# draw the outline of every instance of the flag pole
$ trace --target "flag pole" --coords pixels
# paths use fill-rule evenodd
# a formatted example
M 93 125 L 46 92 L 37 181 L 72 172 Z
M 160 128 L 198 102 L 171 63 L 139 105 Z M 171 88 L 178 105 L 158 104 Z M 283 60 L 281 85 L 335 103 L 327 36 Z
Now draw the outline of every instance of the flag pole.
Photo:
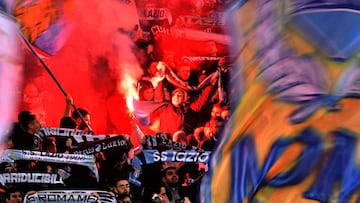
M 30 50 L 35 56 L 45 69 L 59 88 L 66 98 L 67 94 L 68 95 L 67 93 L 55 76 L 45 62 L 44 62 L 36 51 L 25 37 L 21 34 L 20 34 L 22 39 L 23 39 L 27 46 Z M 77 112 L 80 117 L 82 121 L 86 126 L 89 130 L 89 131 L 93 132 L 92 128 L 90 126 L 85 120 L 84 115 L 82 115 L 77 107 L 73 102 L 72 105 L 73 109 Z
M 32 46 L 30 42 L 26 39 L 21 30 L 19 27 L 20 26 L 17 26 L 19 35 L 20 35 L 22 39 L 33 54 L 38 60 L 42 65 L 48 73 L 59 88 L 64 95 L 65 96 L 67 96 L 67 93 L 55 76 L 47 65 L 42 59 L 36 51 Z M 89 131 L 93 132 L 92 128 L 89 125 L 85 120 L 84 116 L 80 113 L 79 109 L 77 108 L 75 104 L 72 104 L 73 109 L 78 113 L 82 121 L 86 126 L 89 130 Z M 9 18 L 11 20 L 16 24 L 17 24 L 16 18 L 15 18 L 7 13 L 4 12 L 0 10 L 0 14 L 4 15 L 4 16 Z

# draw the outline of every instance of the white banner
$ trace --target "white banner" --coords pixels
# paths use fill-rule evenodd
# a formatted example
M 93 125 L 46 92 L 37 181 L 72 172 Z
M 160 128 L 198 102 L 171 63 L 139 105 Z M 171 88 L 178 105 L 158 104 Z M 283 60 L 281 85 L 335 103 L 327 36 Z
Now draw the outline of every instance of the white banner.
M 211 152 L 209 151 L 198 152 L 194 151 L 184 151 L 168 150 L 164 151 L 154 150 L 143 150 L 144 154 L 146 163 L 149 164 L 156 162 L 191 162 L 196 163 L 198 162 L 207 163 L 209 160 Z
M 21 39 L 18 33 L 18 28 L 16 23 L 14 19 L 12 19 L 0 9 L 0 76 L 0 90 L 1 94 L 0 99 L 0 110 L 1 114 L 0 119 L 0 142 L 2 142 L 4 137 L 11 125 L 12 116 L 16 110 L 17 102 L 17 91 L 22 87 L 20 87 L 22 80 L 22 74 L 23 52 L 20 40 Z
M 8 184 L 17 184 L 21 183 L 32 184 L 64 184 L 59 174 L 49 173 L 1 173 L 0 176 L 0 184 L 4 186 Z
M 124 153 L 125 151 L 129 151 L 131 147 L 127 140 L 122 136 L 119 135 L 119 136 L 93 142 L 83 145 L 84 146 L 79 146 L 72 151 L 73 154 L 92 154 L 102 152 L 107 150 L 116 148 L 120 148 L 124 149 Z
M 11 149 L 7 149 L 4 153 L 0 159 L 0 162 L 8 162 L 13 163 L 13 161 L 18 160 L 34 160 L 54 163 L 58 163 L 71 164 L 82 165 L 88 167 L 96 176 L 97 180 L 99 180 L 99 177 L 98 170 L 95 163 L 95 157 L 92 155 L 73 154 L 55 153 L 43 152 L 39 151 L 21 150 Z
M 172 141 L 171 139 L 167 139 L 166 134 L 159 133 L 154 136 L 150 136 L 150 135 L 145 136 L 145 143 L 143 144 L 144 148 L 149 149 L 165 148 L 169 149 L 180 150 L 189 150 L 200 151 L 202 150 L 196 147 L 197 146 L 192 146 L 178 142 Z
M 43 138 L 47 136 L 55 136 L 72 137 L 77 141 L 75 142 L 79 143 L 89 142 L 97 140 L 102 140 L 107 138 L 119 136 L 120 135 L 114 134 L 107 134 L 93 135 L 91 132 L 82 130 L 78 130 L 66 128 L 41 128 L 39 132 L 35 135 L 41 138 Z M 121 135 L 125 137 L 129 135 Z
M 221 59 L 222 58 L 224 57 L 216 57 L 200 56 L 183 56 L 182 58 L 183 62 L 185 60 L 187 60 L 191 62 L 196 62 L 211 61 L 216 61 Z
M 66 203 L 70 202 L 73 203 L 115 203 L 117 202 L 114 196 L 112 196 L 109 192 L 105 191 L 89 190 L 41 190 L 43 191 L 38 191 L 34 193 L 28 194 L 24 197 L 24 199 L 23 203 L 39 203 L 43 202 L 43 203 L 47 202 Z

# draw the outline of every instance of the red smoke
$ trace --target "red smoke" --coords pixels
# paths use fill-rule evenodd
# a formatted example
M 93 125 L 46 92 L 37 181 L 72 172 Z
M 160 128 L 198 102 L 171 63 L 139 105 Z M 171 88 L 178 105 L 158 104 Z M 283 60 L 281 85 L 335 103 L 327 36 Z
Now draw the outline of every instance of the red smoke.
M 96 134 L 114 133 L 131 134 L 129 114 L 126 105 L 124 87 L 121 87 L 120 82 L 126 74 L 136 79 L 140 77 L 142 73 L 132 49 L 133 43 L 129 36 L 120 30 L 131 30 L 137 22 L 136 11 L 129 6 L 120 1 L 110 0 L 106 1 L 88 0 L 86 1 L 75 1 L 75 12 L 67 16 L 72 21 L 74 28 L 66 42 L 65 46 L 54 56 L 44 59 L 46 63 L 66 92 L 72 96 L 77 107 L 85 108 L 91 113 L 92 121 L 92 127 Z M 36 63 L 36 59 L 29 53 L 26 60 L 27 64 L 25 68 L 25 94 L 28 99 L 23 100 L 21 109 L 29 109 L 35 113 L 43 114 L 45 125 L 58 127 L 65 108 L 65 97 L 42 66 Z M 110 124 L 110 112 L 117 115 L 112 115 L 113 122 L 119 123 L 116 131 Z
M 139 16 L 133 1 L 123 0 L 106 0 L 100 1 L 96 0 L 76 1 L 69 0 L 64 3 L 66 7 L 65 11 L 70 10 L 65 16 L 72 25 L 73 29 L 61 50 L 53 56 L 43 59 L 47 64 L 65 91 L 73 97 L 76 106 L 87 109 L 90 113 L 92 118 L 92 128 L 96 134 L 114 133 L 121 134 L 131 134 L 132 130 L 130 122 L 129 112 L 126 101 L 134 87 L 136 79 L 139 79 L 143 72 L 135 56 L 140 57 L 140 53 L 135 53 L 135 45 L 128 33 L 139 24 Z M 204 47 L 208 40 L 204 38 L 198 39 L 185 39 L 179 34 L 169 35 L 169 28 L 194 29 L 204 33 L 200 36 L 205 36 L 209 32 L 216 32 L 222 25 L 219 19 L 214 26 L 198 16 L 206 16 L 217 8 L 192 0 L 185 1 L 175 0 L 170 1 L 156 0 L 138 0 L 136 5 L 140 8 L 166 8 L 171 10 L 172 20 L 170 27 L 153 26 L 150 33 L 154 35 L 153 53 L 156 58 L 169 64 L 173 62 L 179 63 L 183 56 L 211 56 Z M 27 53 L 23 93 L 19 93 L 22 105 L 19 110 L 27 109 L 39 114 L 45 126 L 57 127 L 64 112 L 65 102 L 65 97 L 50 76 L 32 54 Z M 223 56 L 227 54 L 227 44 L 220 41 L 217 45 L 216 56 Z M 213 5 L 216 1 L 205 1 Z M 192 67 L 197 70 L 200 67 Z M 160 58 L 157 54 L 163 55 Z

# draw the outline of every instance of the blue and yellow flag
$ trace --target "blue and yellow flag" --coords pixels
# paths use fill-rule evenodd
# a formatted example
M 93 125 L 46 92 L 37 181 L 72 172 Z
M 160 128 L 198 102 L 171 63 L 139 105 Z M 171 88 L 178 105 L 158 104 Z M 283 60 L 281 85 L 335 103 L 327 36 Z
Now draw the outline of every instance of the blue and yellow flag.
M 222 133 L 221 138 L 211 158 L 209 171 L 202 181 L 200 202 L 210 203 L 239 202 L 283 202 L 287 203 L 300 202 L 360 202 L 359 192 L 360 178 L 358 137 L 360 133 L 360 113 L 358 109 L 360 92 L 360 67 L 358 54 L 360 34 L 360 1 L 288 0 L 250 0 L 233 8 L 234 33 L 239 51 L 237 63 L 233 68 L 234 74 L 232 85 L 234 92 L 238 91 L 233 102 L 236 107 L 229 123 Z

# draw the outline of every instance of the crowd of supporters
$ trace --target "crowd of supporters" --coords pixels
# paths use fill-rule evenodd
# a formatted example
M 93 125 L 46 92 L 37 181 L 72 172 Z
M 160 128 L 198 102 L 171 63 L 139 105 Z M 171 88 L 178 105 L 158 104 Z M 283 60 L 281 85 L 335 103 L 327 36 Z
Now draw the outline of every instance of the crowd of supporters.
M 134 109 L 131 126 L 134 130 L 132 135 L 117 134 L 99 135 L 91 129 L 91 114 L 84 108 L 76 108 L 70 95 L 66 95 L 64 116 L 59 119 L 59 126 L 41 126 L 41 115 L 45 112 L 32 112 L 25 110 L 19 112 L 18 119 L 8 131 L 5 148 L 0 164 L 1 202 L 35 202 L 41 198 L 80 199 L 100 199 L 106 202 L 160 202 L 165 203 L 196 202 L 200 182 L 208 170 L 207 165 L 212 151 L 215 147 L 221 131 L 229 119 L 231 110 L 229 99 L 230 90 L 227 84 L 231 70 L 228 59 L 219 55 L 218 44 L 213 40 L 203 40 L 202 57 L 180 56 L 178 51 L 162 43 L 167 38 L 158 33 L 153 40 L 145 41 L 141 39 L 141 29 L 138 29 L 133 37 L 138 58 L 144 73 L 137 81 L 138 98 L 134 100 Z M 122 122 L 111 123 L 114 129 L 122 129 Z M 110 116 L 116 116 L 116 112 L 109 111 Z
M 151 76 L 146 74 L 138 80 L 138 89 L 139 99 L 134 101 L 133 134 L 129 135 L 97 135 L 91 128 L 91 118 L 89 112 L 81 108 L 72 108 L 73 102 L 70 94 L 66 98 L 66 105 L 64 116 L 60 119 L 60 126 L 51 128 L 41 125 L 36 113 L 25 110 L 18 113 L 18 119 L 9 130 L 5 149 L 0 166 L 0 181 L 2 185 L 3 199 L 11 203 L 8 190 L 20 193 L 16 200 L 27 198 L 26 202 L 31 202 L 31 198 L 35 198 L 39 191 L 51 189 L 56 191 L 69 190 L 73 192 L 79 190 L 89 190 L 94 197 L 103 195 L 100 191 L 107 192 L 109 199 L 120 202 L 196 202 L 199 184 L 203 176 L 207 171 L 207 163 L 220 135 L 220 131 L 228 121 L 231 109 L 226 97 L 226 89 L 223 89 L 223 78 L 219 73 L 225 71 L 217 69 L 195 72 L 188 63 L 179 63 L 178 67 L 161 66 L 161 62 L 154 62 L 150 65 L 147 74 L 153 72 Z M 140 145 L 134 146 L 132 140 L 136 138 Z M 153 81 L 156 76 L 164 77 L 159 81 Z

